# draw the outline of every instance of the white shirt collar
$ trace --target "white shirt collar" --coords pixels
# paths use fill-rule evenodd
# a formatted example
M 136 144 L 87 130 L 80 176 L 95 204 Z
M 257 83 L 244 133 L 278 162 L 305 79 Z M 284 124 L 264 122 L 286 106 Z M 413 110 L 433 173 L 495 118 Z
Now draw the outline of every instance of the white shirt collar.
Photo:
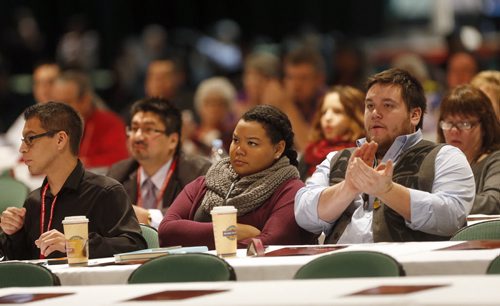
M 423 139 L 422 133 L 420 129 L 415 132 L 410 134 L 402 135 L 398 136 L 392 144 L 391 146 L 384 156 L 381 162 L 385 162 L 390 159 L 396 162 L 396 159 L 400 156 L 400 152 L 406 150 L 416 144 Z M 356 141 L 357 146 L 360 146 L 366 142 L 367 142 L 366 138 L 361 138 Z
M 168 172 L 172 163 L 172 159 L 171 159 L 161 167 L 155 174 L 151 176 L 151 180 L 157 189 L 157 190 L 161 190 L 161 189 L 166 178 Z M 142 187 L 145 180 L 149 178 L 142 167 L 140 167 L 140 186 Z

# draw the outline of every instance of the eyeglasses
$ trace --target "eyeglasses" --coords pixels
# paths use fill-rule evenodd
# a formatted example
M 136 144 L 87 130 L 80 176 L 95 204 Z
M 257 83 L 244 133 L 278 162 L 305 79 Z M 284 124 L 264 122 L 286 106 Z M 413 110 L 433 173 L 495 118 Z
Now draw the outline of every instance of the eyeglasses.
M 137 127 L 127 127 L 126 130 L 126 135 L 130 137 L 132 135 L 134 135 L 140 130 L 143 135 L 147 137 L 149 137 L 153 136 L 157 134 L 166 134 L 166 131 L 164 130 L 157 129 L 150 127 L 143 127 L 145 128 Z
M 21 139 L 21 141 L 25 143 L 28 147 L 31 147 L 33 145 L 33 141 L 38 138 L 40 138 L 46 136 L 53 136 L 58 131 L 49 131 L 35 135 L 27 136 L 26 137 Z
M 477 122 L 471 123 L 473 122 L 466 122 L 468 121 L 454 123 L 452 122 L 440 121 L 439 125 L 442 130 L 446 130 L 446 131 L 450 130 L 454 127 L 455 127 L 459 130 L 469 130 L 476 126 Z

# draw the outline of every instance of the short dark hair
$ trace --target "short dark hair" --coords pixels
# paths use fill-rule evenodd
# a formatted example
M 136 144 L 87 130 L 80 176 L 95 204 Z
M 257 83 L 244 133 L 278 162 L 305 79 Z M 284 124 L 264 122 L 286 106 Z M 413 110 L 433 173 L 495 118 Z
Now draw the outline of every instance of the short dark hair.
M 133 118 L 134 115 L 139 112 L 150 112 L 158 115 L 161 121 L 164 125 L 166 130 L 166 134 L 169 135 L 176 132 L 179 136 L 179 142 L 176 149 L 176 154 L 178 154 L 181 146 L 181 140 L 182 118 L 180 110 L 170 101 L 166 99 L 158 97 L 149 97 L 136 101 L 132 106 L 130 112 L 130 118 Z
M 84 95 L 93 93 L 93 88 L 89 76 L 85 73 L 81 71 L 75 70 L 66 70 L 57 77 L 57 81 L 68 82 L 72 82 L 77 85 L 78 93 L 78 99 L 82 98 Z
M 422 111 L 422 115 L 420 121 L 417 125 L 417 129 L 422 128 L 423 122 L 423 116 L 426 111 L 426 99 L 424 89 L 418 80 L 406 70 L 397 68 L 393 68 L 381 72 L 370 77 L 368 79 L 366 87 L 366 93 L 374 84 L 391 85 L 399 85 L 401 89 L 401 96 L 407 107 L 408 111 L 410 111 L 415 108 L 420 108 Z
M 449 115 L 457 115 L 477 117 L 481 124 L 482 134 L 482 147 L 479 154 L 488 153 L 500 149 L 500 123 L 497 118 L 492 105 L 488 97 L 479 89 L 469 84 L 458 86 L 449 91 L 443 99 L 440 106 L 439 122 Z M 437 133 L 439 142 L 445 142 L 444 135 L 442 130 L 439 126 Z
M 291 124 L 287 115 L 274 106 L 268 105 L 258 105 L 245 113 L 241 119 L 248 122 L 254 121 L 262 124 L 273 145 L 283 140 L 285 141 L 285 149 L 283 154 L 289 158 L 291 164 L 297 167 L 298 163 L 297 158 L 297 153 L 294 148 L 294 135 Z
M 55 61 L 53 60 L 46 59 L 36 62 L 34 66 L 33 67 L 33 71 L 35 71 L 41 67 L 44 66 L 53 66 L 60 70 L 61 68 L 59 64 Z
M 293 65 L 308 64 L 312 66 L 318 73 L 325 73 L 325 64 L 321 54 L 315 50 L 311 48 L 301 47 L 303 48 L 298 48 L 293 50 L 286 55 L 284 61 L 285 65 Z
M 43 104 L 36 104 L 29 107 L 25 110 L 24 115 L 25 120 L 28 120 L 32 118 L 37 118 L 40 120 L 42 128 L 48 131 L 64 131 L 68 134 L 71 152 L 76 156 L 78 156 L 80 143 L 83 133 L 83 121 L 78 112 L 68 105 L 63 103 L 53 101 Z

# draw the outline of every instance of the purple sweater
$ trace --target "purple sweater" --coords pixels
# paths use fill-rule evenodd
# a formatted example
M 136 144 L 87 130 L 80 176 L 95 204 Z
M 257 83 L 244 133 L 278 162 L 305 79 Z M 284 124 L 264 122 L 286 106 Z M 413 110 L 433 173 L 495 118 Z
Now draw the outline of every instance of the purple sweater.
M 262 233 L 255 238 L 261 239 L 264 245 L 317 244 L 316 236 L 304 230 L 297 225 L 294 215 L 294 200 L 296 192 L 305 184 L 298 179 L 291 179 L 279 186 L 271 197 L 255 210 L 237 218 L 238 223 L 250 225 L 259 229 Z M 200 204 L 206 192 L 205 177 L 201 176 L 186 186 L 173 202 L 159 227 L 160 247 L 179 245 L 186 246 L 206 245 L 210 249 L 214 249 L 214 242 L 212 226 L 212 222 L 201 222 L 193 221 L 194 215 Z M 246 247 L 249 239 L 238 241 L 238 247 Z

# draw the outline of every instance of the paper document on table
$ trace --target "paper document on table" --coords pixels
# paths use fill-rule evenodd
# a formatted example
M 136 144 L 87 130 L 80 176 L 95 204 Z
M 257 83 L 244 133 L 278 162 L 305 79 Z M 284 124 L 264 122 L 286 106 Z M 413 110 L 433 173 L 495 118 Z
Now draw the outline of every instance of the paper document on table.
M 289 247 L 285 247 L 266 253 L 262 256 L 295 256 L 312 255 L 316 255 L 328 252 L 339 250 L 348 246 L 344 245 L 336 245 L 328 246 L 325 245 L 321 246 L 307 246 Z
M 175 254 L 194 253 L 207 252 L 208 248 L 205 246 L 196 246 L 190 247 L 172 246 L 174 247 L 157 248 L 147 249 L 136 251 L 124 253 L 116 254 L 114 256 L 116 262 L 119 262 L 131 260 L 142 260 L 149 259 L 169 254 Z

